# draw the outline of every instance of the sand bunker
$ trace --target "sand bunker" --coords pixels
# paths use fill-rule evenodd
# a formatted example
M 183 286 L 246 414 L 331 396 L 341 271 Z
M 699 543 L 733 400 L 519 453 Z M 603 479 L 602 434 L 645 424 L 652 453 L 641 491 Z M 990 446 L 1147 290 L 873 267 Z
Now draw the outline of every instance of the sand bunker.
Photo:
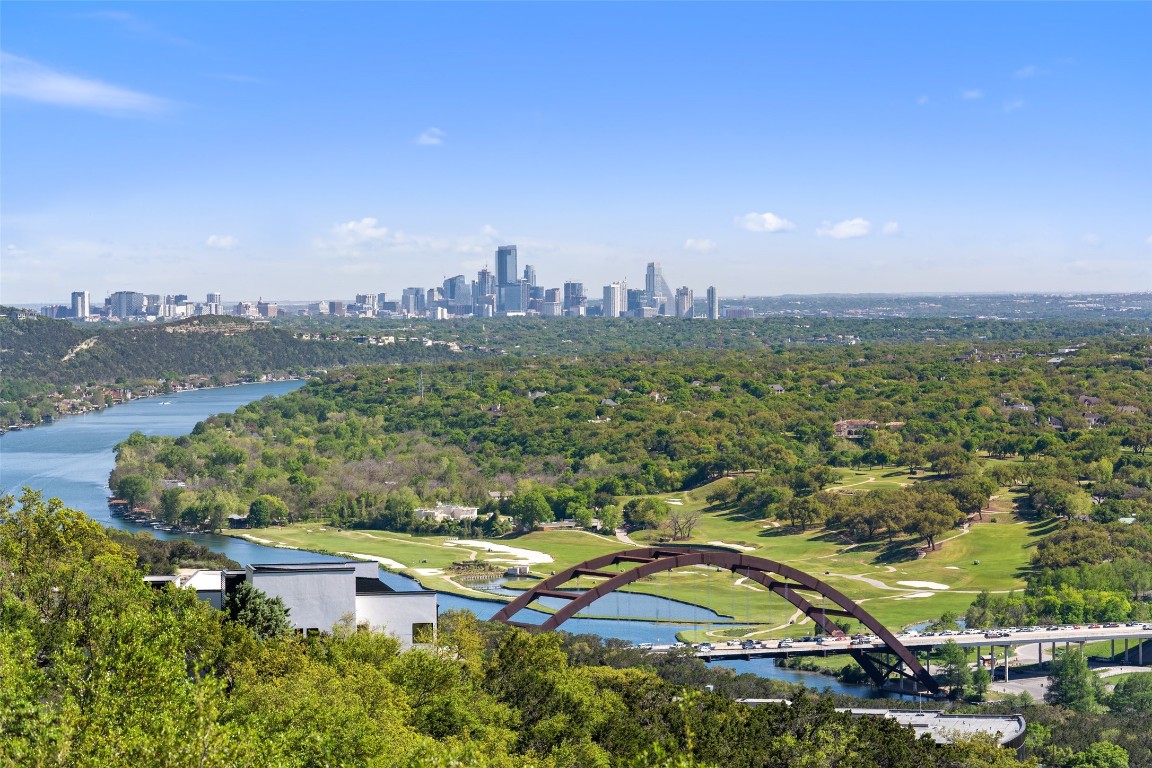
M 418 575 L 427 576 L 438 576 L 443 574 L 443 570 L 438 568 L 417 568 L 413 569 Z
M 754 551 L 756 547 L 742 545 L 720 541 L 708 541 L 709 545 L 732 548 L 744 551 Z
M 261 538 L 247 534 L 242 534 L 243 538 L 262 544 L 275 544 L 272 540 Z
M 383 565 L 387 568 L 392 569 L 401 570 L 407 568 L 407 566 L 399 562 L 389 558 L 359 553 L 349 552 L 340 552 L 337 554 L 368 561 L 374 561 Z
M 513 547 L 485 541 L 467 540 L 451 540 L 445 544 L 451 546 L 455 545 L 484 550 L 491 553 L 503 553 L 511 556 L 507 558 L 488 558 L 496 562 L 506 562 L 514 564 L 536 565 L 554 562 L 551 556 L 541 552 Z
M 930 597 L 937 593 L 931 592 L 919 592 L 915 593 L 912 593 L 901 596 L 895 599 L 910 599 Z
M 962 570 L 960 567 L 956 566 L 947 566 L 944 568 L 951 570 Z
M 897 584 L 903 586 L 922 589 L 945 590 L 951 588 L 947 585 L 925 581 L 898 581 Z

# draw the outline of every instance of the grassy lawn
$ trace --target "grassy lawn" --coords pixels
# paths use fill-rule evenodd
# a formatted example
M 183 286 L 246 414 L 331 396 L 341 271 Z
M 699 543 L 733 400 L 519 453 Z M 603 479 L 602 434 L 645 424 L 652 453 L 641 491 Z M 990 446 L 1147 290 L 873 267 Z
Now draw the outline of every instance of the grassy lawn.
M 916 542 L 905 537 L 851 545 L 837 534 L 822 529 L 796 530 L 783 521 L 752 519 L 730 511 L 711 509 L 706 498 L 718 484 L 732 481 L 725 478 L 698 489 L 663 496 L 682 509 L 701 511 L 702 517 L 688 543 L 703 544 L 721 542 L 756 556 L 785 563 L 816 576 L 859 603 L 889 627 L 897 628 L 938 617 L 945 611 L 962 614 L 980 590 L 1005 591 L 1023 588 L 1032 549 L 1056 524 L 1021 520 L 1014 512 L 1017 495 L 1003 489 L 982 521 L 973 521 L 967 532 L 953 531 L 943 538 L 937 550 L 917 558 Z M 302 549 L 361 554 L 389 558 L 404 565 L 403 573 L 417 578 L 429 588 L 470 596 L 482 594 L 440 572 L 456 561 L 472 559 L 506 565 L 516 561 L 499 546 L 529 550 L 549 556 L 553 561 L 532 564 L 531 571 L 542 578 L 593 557 L 629 548 L 611 536 L 577 531 L 537 531 L 492 542 L 494 546 L 453 544 L 449 537 L 419 536 L 381 531 L 346 531 L 314 523 L 230 533 Z M 736 622 L 749 624 L 757 635 L 801 635 L 811 631 L 812 625 L 787 626 L 795 608 L 756 584 L 725 571 L 692 568 L 650 576 L 629 586 L 629 590 L 705 606 Z M 904 470 L 855 471 L 839 485 L 870 488 L 916 481 Z M 657 545 L 661 533 L 642 530 L 631 535 L 641 545 Z M 596 580 L 586 579 L 576 587 L 590 587 Z
M 923 470 L 913 476 L 906 468 L 883 467 L 862 469 L 836 468 L 841 474 L 841 478 L 829 488 L 834 489 L 873 490 L 884 488 L 898 488 L 912 484 L 925 477 Z

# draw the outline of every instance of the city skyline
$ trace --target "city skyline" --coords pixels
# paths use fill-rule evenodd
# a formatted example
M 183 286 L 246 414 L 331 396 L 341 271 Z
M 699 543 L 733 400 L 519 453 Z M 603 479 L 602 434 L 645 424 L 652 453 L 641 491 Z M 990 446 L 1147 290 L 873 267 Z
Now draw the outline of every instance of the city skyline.
M 6 4 L 2 34 L 0 303 L 64 302 L 78 288 L 102 297 L 127 286 L 287 298 L 350 295 L 357 285 L 419 285 L 491 268 L 496 246 L 514 241 L 548 286 L 581 280 L 596 297 L 600 286 L 638 277 L 633 265 L 659 261 L 677 286 L 715 286 L 723 296 L 835 293 L 1141 291 L 1152 287 L 1151 76 L 1141 38 L 1152 19 L 1148 4 L 611 4 L 468 4 L 446 8 L 404 4 L 70 4 L 47 2 Z
M 471 281 L 463 273 L 445 278 L 440 285 L 393 287 L 388 290 L 356 293 L 354 300 L 311 297 L 303 300 L 278 299 L 262 295 L 254 301 L 249 297 L 225 302 L 222 292 L 209 291 L 202 302 L 185 293 L 149 293 L 133 290 L 111 291 L 96 309 L 87 290 L 71 292 L 69 304 L 43 304 L 38 308 L 41 315 L 63 319 L 155 319 L 170 320 L 203 315 L 233 315 L 270 318 L 282 314 L 277 305 L 292 307 L 291 314 L 367 317 L 417 316 L 433 319 L 534 315 L 551 316 L 584 316 L 592 305 L 595 316 L 665 317 L 695 318 L 694 291 L 686 285 L 672 291 L 665 279 L 659 261 L 646 264 L 644 289 L 629 289 L 625 278 L 604 287 L 603 300 L 589 300 L 583 282 L 570 280 L 551 287 L 538 283 L 535 265 L 527 263 L 518 271 L 518 247 L 510 243 L 496 248 L 497 273 L 493 274 L 485 265 Z M 715 287 L 708 286 L 708 295 L 715 298 Z

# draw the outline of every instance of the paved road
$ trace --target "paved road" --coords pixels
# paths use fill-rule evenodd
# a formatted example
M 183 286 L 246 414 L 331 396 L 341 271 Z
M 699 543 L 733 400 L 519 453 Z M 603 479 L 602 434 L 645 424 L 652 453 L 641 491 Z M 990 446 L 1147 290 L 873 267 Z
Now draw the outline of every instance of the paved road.
M 1034 664 L 1038 659 L 1050 657 L 1052 644 L 1092 642 L 1117 640 L 1117 653 L 1123 649 L 1123 642 L 1127 639 L 1134 653 L 1137 646 L 1152 640 L 1152 623 L 1139 626 L 1102 627 L 1092 626 L 1076 626 L 1052 630 L 1012 631 L 1001 637 L 987 637 L 985 632 L 979 632 L 940 636 L 900 636 L 900 641 L 907 647 L 914 650 L 928 649 L 952 641 L 965 648 L 998 646 L 998 657 L 1002 657 L 1004 651 L 1012 647 L 1017 648 L 1016 658 Z M 883 642 L 869 635 L 866 639 L 853 641 L 846 637 L 825 638 L 823 642 L 805 642 L 781 640 L 760 640 L 752 647 L 745 648 L 737 641 L 713 643 L 711 648 L 697 649 L 697 656 L 708 658 L 759 656 L 774 656 L 823 654 L 829 652 L 844 652 L 855 649 L 868 650 L 884 648 Z M 657 652 L 666 651 L 674 646 L 663 645 L 652 648 Z M 1152 651 L 1144 661 L 1152 664 Z

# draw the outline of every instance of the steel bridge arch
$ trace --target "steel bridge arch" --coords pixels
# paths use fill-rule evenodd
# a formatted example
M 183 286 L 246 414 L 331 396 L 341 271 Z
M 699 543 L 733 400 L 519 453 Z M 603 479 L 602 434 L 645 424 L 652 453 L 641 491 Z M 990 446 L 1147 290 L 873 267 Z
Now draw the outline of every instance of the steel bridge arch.
M 877 685 L 882 685 L 892 672 L 909 678 L 933 692 L 940 690 L 938 684 L 910 650 L 887 628 L 856 603 L 839 591 L 809 574 L 779 562 L 722 549 L 676 548 L 656 548 L 632 549 L 596 557 L 548 577 L 506 605 L 493 616 L 492 620 L 534 631 L 552 631 L 596 600 L 644 577 L 677 568 L 704 565 L 719 567 L 753 580 L 785 599 L 831 636 L 844 636 L 833 620 L 839 616 L 856 619 L 874 633 L 898 661 L 888 661 L 874 651 L 855 648 L 849 651 Z M 513 621 L 513 617 L 540 597 L 560 598 L 570 601 L 540 624 Z M 605 579 L 588 590 L 579 592 L 561 589 L 566 583 L 582 576 Z M 830 609 L 813 604 L 802 594 L 812 592 L 830 600 L 838 607 Z M 601 569 L 623 563 L 637 565 L 627 570 L 609 571 Z

